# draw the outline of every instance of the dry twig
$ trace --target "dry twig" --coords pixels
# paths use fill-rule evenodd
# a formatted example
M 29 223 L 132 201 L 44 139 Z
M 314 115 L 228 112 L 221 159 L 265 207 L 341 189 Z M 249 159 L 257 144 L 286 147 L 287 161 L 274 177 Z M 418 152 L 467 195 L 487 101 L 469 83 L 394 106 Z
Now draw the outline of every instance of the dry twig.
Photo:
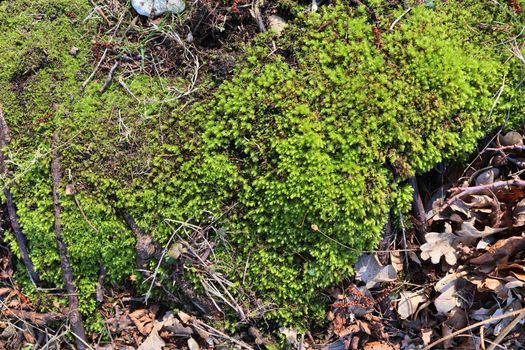
M 59 156 L 57 147 L 59 143 L 58 138 L 58 134 L 54 130 L 52 142 L 52 162 L 51 167 L 53 203 L 55 223 L 55 237 L 57 242 L 61 264 L 62 271 L 65 287 L 68 294 L 70 310 L 69 317 L 71 322 L 72 332 L 76 337 L 76 343 L 77 349 L 81 350 L 86 349 L 86 338 L 82 319 L 78 309 L 79 300 L 78 302 L 77 290 L 74 284 L 74 279 L 71 265 L 68 256 L 67 247 L 62 236 L 62 228 L 60 218 L 61 208 L 59 194 L 59 189 L 61 178 L 61 169 Z
M 34 266 L 29 256 L 26 238 L 21 229 L 19 223 L 15 205 L 8 184 L 4 188 L 4 194 L 6 198 L 6 204 L 9 220 L 15 236 L 20 252 L 22 260 L 28 272 L 30 278 L 34 284 L 40 283 L 39 277 L 34 268 Z M 8 145 L 9 139 L 9 133 L 7 123 L 4 117 L 2 106 L 0 104 L 0 176 L 4 177 L 7 181 L 7 169 L 5 166 L 5 156 L 2 150 Z
M 523 308 L 518 310 L 514 311 L 501 315 L 493 317 L 487 319 L 473 324 L 463 328 L 455 332 L 451 333 L 446 336 L 441 338 L 426 346 L 423 350 L 430 350 L 435 346 L 465 332 L 478 327 L 503 319 L 520 315 L 525 314 L 525 308 Z

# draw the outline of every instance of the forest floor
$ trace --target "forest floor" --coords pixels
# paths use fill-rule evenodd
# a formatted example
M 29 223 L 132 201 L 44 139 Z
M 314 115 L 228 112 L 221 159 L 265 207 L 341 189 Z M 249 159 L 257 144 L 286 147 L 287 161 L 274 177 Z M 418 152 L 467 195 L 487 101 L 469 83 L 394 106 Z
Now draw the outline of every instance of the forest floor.
M 377 251 L 364 253 L 356 265 L 356 275 L 325 292 L 332 302 L 324 325 L 305 332 L 283 328 L 279 330 L 289 349 L 356 349 L 375 350 L 406 349 L 524 349 L 525 339 L 525 149 L 523 139 L 524 129 L 513 132 L 502 131 L 481 142 L 468 165 L 451 163 L 437 167 L 429 173 L 410 179 L 415 193 L 412 213 L 406 218 L 402 213 L 392 213 Z M 106 24 L 99 28 L 100 38 L 126 36 L 128 40 L 144 43 L 148 59 L 136 60 L 125 56 L 119 46 L 92 37 L 92 57 L 97 76 L 106 77 L 106 83 L 100 88 L 102 93 L 112 81 L 117 66 L 128 75 L 138 70 L 159 77 L 190 76 L 193 86 L 188 92 L 197 96 L 211 93 L 197 88 L 210 77 L 218 84 L 232 76 L 236 58 L 245 43 L 267 27 L 278 26 L 292 16 L 286 5 L 268 2 L 240 0 L 227 7 L 221 0 L 196 0 L 183 21 L 174 24 L 178 36 L 163 41 L 143 39 L 159 30 L 160 19 L 144 18 L 122 8 L 122 2 L 104 1 L 93 7 L 93 16 L 100 16 Z M 238 333 L 230 333 L 216 318 L 196 316 L 183 309 L 174 312 L 163 304 L 146 305 L 141 295 L 121 290 L 109 293 L 101 305 L 104 325 L 110 338 L 89 335 L 87 348 L 108 350 L 127 349 L 243 349 L 278 348 L 279 340 L 258 324 L 245 324 Z M 13 280 L 14 256 L 6 246 L 0 245 L 0 300 L 2 311 L 0 322 L 0 349 L 72 349 L 74 340 L 68 335 L 67 309 L 60 312 L 41 313 Z M 147 30 L 134 32 L 133 26 L 139 25 Z

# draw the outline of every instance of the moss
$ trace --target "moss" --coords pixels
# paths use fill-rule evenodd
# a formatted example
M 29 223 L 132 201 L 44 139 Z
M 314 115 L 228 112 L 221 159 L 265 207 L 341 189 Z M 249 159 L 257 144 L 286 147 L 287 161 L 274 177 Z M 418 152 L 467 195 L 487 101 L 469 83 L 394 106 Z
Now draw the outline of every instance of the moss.
M 102 95 L 96 93 L 105 77 L 99 73 L 83 93 L 79 87 L 92 71 L 89 37 L 96 31 L 96 22 L 82 22 L 90 10 L 83 1 L 19 1 L 0 4 L 0 46 L 8 48 L 0 53 L 0 96 L 14 139 L 9 149 L 11 175 L 17 180 L 13 187 L 22 226 L 30 243 L 31 258 L 46 284 L 60 285 L 61 278 L 54 240 L 49 169 L 49 134 L 57 128 L 64 144 L 61 150 L 65 184 L 75 184 L 78 193 L 75 197 L 62 195 L 64 233 L 82 297 L 82 311 L 87 315 L 96 309 L 94 291 L 101 261 L 107 268 L 109 283 L 120 283 L 134 272 L 134 238 L 115 214 L 113 196 L 132 213 L 138 223 L 165 245 L 173 231 L 165 218 L 213 225 L 221 229 L 209 239 L 216 243 L 214 267 L 250 295 L 238 294 L 247 304 L 253 295 L 279 307 L 267 315 L 285 323 L 305 324 L 325 310 L 321 290 L 347 277 L 360 250 L 374 249 L 389 210 L 406 209 L 410 202 L 410 188 L 402 182 L 411 174 L 426 171 L 445 159 L 468 154 L 485 133 L 506 119 L 515 124 L 523 119 L 524 106 L 519 87 L 523 65 L 516 59 L 509 60 L 505 45 L 496 45 L 518 33 L 524 20 L 504 7 L 470 1 L 436 3 L 435 9 L 416 5 L 391 31 L 388 27 L 405 10 L 375 2 L 376 20 L 372 20 L 364 9 L 339 5 L 322 7 L 318 13 L 301 14 L 280 39 L 264 34 L 249 45 L 233 79 L 221 85 L 217 92 L 202 101 L 165 101 L 170 94 L 162 87 L 179 83 L 177 79 L 155 79 L 139 74 L 126 79 L 123 85 L 115 83 Z M 494 98 L 505 76 L 507 86 L 491 114 Z M 170 281 L 168 266 L 161 277 L 163 283 Z M 72 46 L 80 48 L 76 57 L 69 54 Z

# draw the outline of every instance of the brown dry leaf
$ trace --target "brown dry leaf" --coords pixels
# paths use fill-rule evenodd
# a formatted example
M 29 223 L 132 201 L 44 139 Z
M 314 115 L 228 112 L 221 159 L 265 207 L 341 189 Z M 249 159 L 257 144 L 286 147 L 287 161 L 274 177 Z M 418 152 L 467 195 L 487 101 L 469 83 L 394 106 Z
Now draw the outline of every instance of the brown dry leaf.
M 510 237 L 510 238 L 497 241 L 492 247 L 489 247 L 487 252 L 478 257 L 472 259 L 471 258 L 469 262 L 476 265 L 487 265 L 494 266 L 507 262 L 508 258 L 514 256 L 516 253 L 525 249 L 525 237 Z
M 467 325 L 468 319 L 466 312 L 462 308 L 456 307 L 450 311 L 447 321 L 446 319 L 446 324 L 452 328 L 456 330 L 457 330 L 461 329 Z
M 166 344 L 163 339 L 159 336 L 158 331 L 155 327 L 148 336 L 142 343 L 138 348 L 137 350 L 159 350 L 163 348 Z
M 525 225 L 525 198 L 518 202 L 513 212 L 514 222 L 514 226 L 518 227 L 521 226 Z
M 280 332 L 285 335 L 287 344 L 295 345 L 298 343 L 297 338 L 297 329 L 285 328 L 284 327 L 279 329 Z
M 403 271 L 403 260 L 402 255 L 400 251 L 391 251 L 390 254 L 390 260 L 392 265 L 396 271 L 397 272 Z
M 139 331 L 142 335 L 146 335 L 150 334 L 153 328 L 153 321 L 155 320 L 155 316 L 150 310 L 144 309 L 140 309 L 133 312 L 128 315 Z
M 397 305 L 397 312 L 401 319 L 406 319 L 416 313 L 420 305 L 428 301 L 427 297 L 423 291 L 419 291 L 415 292 L 406 291 L 400 293 L 400 300 Z
M 185 313 L 181 311 L 181 312 L 178 313 L 178 316 L 181 321 L 186 324 L 189 324 L 193 322 L 194 318 L 188 314 Z
M 457 261 L 456 251 L 454 242 L 455 236 L 450 233 L 448 228 L 445 232 L 430 232 L 425 235 L 426 243 L 420 246 L 421 252 L 421 258 L 424 260 L 432 259 L 431 260 L 433 264 L 439 264 L 442 256 L 444 256 L 446 261 L 449 265 L 455 265 Z
M 430 344 L 432 336 L 433 330 L 430 328 L 422 328 L 421 331 L 421 338 L 425 346 L 429 344 Z
M 369 342 L 363 346 L 363 350 L 396 350 L 396 347 L 386 342 L 382 341 L 372 341 L 374 342 Z
M 397 275 L 396 271 L 392 265 L 382 266 L 379 261 L 377 254 L 362 254 L 355 266 L 356 274 L 355 278 L 366 283 L 366 288 L 369 289 L 374 288 L 378 284 L 382 282 L 391 282 L 397 280 Z
M 459 299 L 457 295 L 456 285 L 457 279 L 450 280 L 450 276 L 446 275 L 442 281 L 446 279 L 447 283 L 442 282 L 438 282 L 435 287 L 436 291 L 442 293 L 434 300 L 434 304 L 439 314 L 448 314 L 454 307 L 459 306 Z
M 463 222 L 460 230 L 454 233 L 459 237 L 457 242 L 461 242 L 465 244 L 472 244 L 481 238 L 493 235 L 494 234 L 505 230 L 508 228 L 494 228 L 487 226 L 482 230 L 478 230 L 475 226 L 475 220 L 471 218 L 471 220 Z
M 490 208 L 492 207 L 495 200 L 494 198 L 488 195 L 473 195 L 469 196 L 468 200 L 463 201 L 465 206 L 465 207 L 473 209 Z

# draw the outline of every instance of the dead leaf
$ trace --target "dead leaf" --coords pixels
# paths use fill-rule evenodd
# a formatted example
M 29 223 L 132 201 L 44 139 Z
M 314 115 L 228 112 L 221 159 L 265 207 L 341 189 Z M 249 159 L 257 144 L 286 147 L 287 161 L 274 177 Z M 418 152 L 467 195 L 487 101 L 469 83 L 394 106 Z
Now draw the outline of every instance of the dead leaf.
M 489 265 L 494 267 L 498 264 L 504 263 L 509 258 L 515 255 L 516 253 L 525 249 L 525 237 L 510 237 L 510 238 L 497 241 L 492 247 L 489 247 L 487 252 L 478 257 L 472 259 L 471 258 L 469 262 L 476 265 Z
M 493 235 L 494 234 L 505 230 L 508 228 L 494 228 L 487 226 L 482 230 L 478 230 L 474 225 L 476 219 L 471 219 L 471 220 L 463 222 L 461 226 L 461 230 L 454 232 L 460 238 L 456 241 L 466 244 L 472 244 L 481 238 Z
M 403 261 L 401 252 L 397 251 L 391 251 L 390 254 L 390 260 L 392 265 L 396 271 L 397 272 L 403 271 Z
M 525 198 L 518 202 L 513 212 L 514 220 L 514 226 L 518 227 L 521 226 L 525 225 Z
M 461 329 L 467 325 L 467 321 L 468 321 L 466 312 L 462 309 L 459 307 L 455 307 L 450 311 L 448 319 L 446 320 L 446 324 L 452 328 L 456 330 L 457 330 Z
M 155 327 L 144 341 L 138 348 L 137 350 L 161 350 L 166 344 L 163 339 L 159 336 L 158 331 Z
M 363 347 L 363 350 L 395 350 L 396 348 L 392 345 L 386 342 L 382 341 L 374 341 L 366 343 Z
M 442 314 L 446 314 L 454 308 L 454 307 L 459 306 L 459 300 L 456 292 L 456 281 L 453 281 L 442 288 L 438 291 L 442 293 L 434 300 L 434 304 L 436 308 L 438 313 Z
M 448 232 L 430 232 L 425 235 L 426 243 L 420 246 L 421 252 L 421 257 L 423 260 L 427 260 L 430 258 L 433 264 L 439 264 L 441 257 L 444 256 L 446 261 L 449 265 L 455 265 L 457 262 L 456 249 L 455 251 L 454 242 L 455 236 Z
M 198 343 L 191 337 L 190 337 L 187 342 L 189 350 L 200 350 L 200 347 Z
M 432 336 L 433 330 L 429 328 L 422 328 L 421 331 L 421 338 L 422 340 L 424 345 L 426 345 L 430 344 Z
M 396 271 L 392 265 L 382 266 L 379 261 L 377 254 L 362 254 L 355 266 L 356 272 L 355 278 L 366 283 L 366 288 L 369 289 L 373 288 L 377 285 L 382 282 L 391 282 L 397 280 L 397 275 Z
M 419 306 L 429 300 L 422 291 L 414 292 L 409 291 L 405 291 L 400 293 L 400 300 L 397 305 L 397 311 L 401 319 L 406 319 L 413 315 L 417 311 Z
M 133 312 L 128 315 L 139 331 L 142 335 L 146 335 L 150 334 L 153 328 L 153 323 L 155 316 L 150 310 L 144 309 L 140 309 Z

